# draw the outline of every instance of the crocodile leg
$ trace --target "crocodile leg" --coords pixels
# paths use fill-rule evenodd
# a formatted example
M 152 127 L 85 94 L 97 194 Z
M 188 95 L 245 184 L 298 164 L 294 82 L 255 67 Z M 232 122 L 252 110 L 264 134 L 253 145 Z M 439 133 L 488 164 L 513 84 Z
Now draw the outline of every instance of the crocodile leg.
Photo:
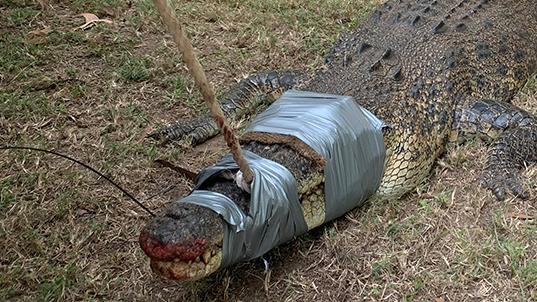
M 268 72 L 261 72 L 251 75 L 237 84 L 227 93 L 222 102 L 222 109 L 226 117 L 231 121 L 237 121 L 250 115 L 256 112 L 257 108 L 270 103 L 274 101 L 278 95 L 295 86 L 302 77 L 300 73 L 289 71 L 272 71 Z M 149 137 L 166 142 L 174 140 L 189 140 L 193 146 L 201 143 L 218 134 L 219 130 L 216 124 L 210 116 L 206 115 L 201 117 L 176 122 L 149 135 Z
M 475 136 L 485 138 L 493 141 L 490 150 L 481 182 L 484 187 L 492 191 L 498 200 L 504 200 L 508 191 L 521 198 L 527 198 L 528 194 L 522 187 L 523 180 L 520 174 L 521 169 L 529 163 L 537 161 L 537 120 L 529 113 L 511 104 L 487 100 L 475 102 L 470 108 L 457 113 L 456 122 L 457 130 L 465 136 Z
M 527 163 L 537 161 L 537 123 L 533 124 L 506 130 L 495 142 L 492 147 L 492 151 L 488 159 L 482 181 L 484 186 L 493 191 L 494 195 L 500 200 L 504 200 L 508 189 L 517 196 L 524 199 L 528 197 L 528 193 L 522 187 L 523 180 L 520 174 L 520 170 L 525 167 Z

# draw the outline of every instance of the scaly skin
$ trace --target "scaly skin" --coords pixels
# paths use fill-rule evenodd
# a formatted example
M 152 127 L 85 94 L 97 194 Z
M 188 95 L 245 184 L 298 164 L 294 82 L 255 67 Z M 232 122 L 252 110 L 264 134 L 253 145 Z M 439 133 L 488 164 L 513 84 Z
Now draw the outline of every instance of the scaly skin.
M 520 169 L 527 163 L 537 161 L 537 121 L 532 115 L 509 103 L 532 73 L 536 72 L 537 48 L 537 3 L 533 0 L 425 0 L 421 1 L 393 0 L 376 10 L 369 19 L 357 29 L 341 36 L 326 57 L 326 64 L 308 81 L 292 81 L 295 89 L 352 96 L 359 103 L 391 126 L 385 133 L 387 156 L 382 184 L 373 199 L 399 198 L 414 188 L 428 176 L 435 161 L 443 152 L 449 139 L 480 135 L 493 141 L 481 183 L 499 199 L 504 199 L 509 192 L 523 198 L 528 194 L 523 190 Z M 171 278 L 185 280 L 201 278 L 218 269 L 220 265 L 223 223 L 214 212 L 204 211 L 168 216 L 165 221 L 159 218 L 149 223 L 141 236 L 141 245 L 152 260 L 152 265 L 155 270 Z M 288 167 L 298 181 L 301 200 L 306 220 L 310 229 L 324 223 L 324 206 L 322 166 L 309 152 L 307 148 L 285 136 L 269 136 L 254 133 L 243 139 L 243 147 Z M 231 182 L 222 179 L 220 187 L 212 183 L 205 189 L 218 191 L 230 196 L 247 212 L 249 195 L 238 192 Z M 240 93 L 235 92 L 242 107 L 251 112 L 257 100 Z M 198 143 L 211 136 L 187 127 L 180 136 L 195 136 Z M 188 206 L 175 203 L 167 212 L 171 213 Z M 198 215 L 194 224 L 183 222 L 193 220 L 192 215 Z M 208 253 L 215 258 L 200 259 Z M 166 257 L 162 257 L 160 250 L 166 250 Z M 256 89 L 262 93 L 271 91 Z
M 276 96 L 293 87 L 300 78 L 300 73 L 290 71 L 278 72 L 273 71 L 271 72 L 262 72 L 252 75 L 241 81 L 237 85 L 231 89 L 221 102 L 221 107 L 227 119 L 233 121 L 237 121 L 254 113 L 258 107 L 265 105 L 274 101 Z M 216 122 L 208 115 L 188 121 L 178 121 L 163 129 L 151 133 L 149 137 L 160 140 L 164 143 L 175 140 L 189 140 L 192 145 L 196 145 L 203 142 L 212 137 L 216 136 L 219 132 Z

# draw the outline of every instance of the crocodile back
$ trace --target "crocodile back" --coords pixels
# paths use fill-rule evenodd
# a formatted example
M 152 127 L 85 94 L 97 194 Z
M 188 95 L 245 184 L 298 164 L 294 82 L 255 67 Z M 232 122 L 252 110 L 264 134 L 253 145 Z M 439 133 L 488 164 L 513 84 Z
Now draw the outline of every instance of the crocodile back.
M 354 31 L 343 34 L 326 56 L 326 64 L 313 79 L 303 85 L 302 89 L 320 92 L 353 96 L 357 101 L 391 126 L 384 139 L 388 150 L 384 181 L 380 191 L 391 197 L 403 194 L 414 187 L 425 178 L 437 157 L 444 149 L 457 108 L 469 106 L 478 99 L 491 98 L 502 101 L 509 101 L 524 84 L 529 75 L 535 71 L 537 55 L 537 2 L 532 0 L 512 1 L 490 0 L 402 1 L 398 0 L 388 2 L 374 12 L 364 24 Z

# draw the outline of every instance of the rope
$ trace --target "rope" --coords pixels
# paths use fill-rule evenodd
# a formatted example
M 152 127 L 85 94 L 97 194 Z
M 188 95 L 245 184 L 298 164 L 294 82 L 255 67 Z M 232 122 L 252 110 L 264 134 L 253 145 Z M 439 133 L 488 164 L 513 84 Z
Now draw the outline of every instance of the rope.
M 253 173 L 243 154 L 238 140 L 226 119 L 219 105 L 216 100 L 214 91 L 207 79 L 205 73 L 194 52 L 193 46 L 184 31 L 181 25 L 173 13 L 166 0 L 153 0 L 154 3 L 164 23 L 170 31 L 179 50 L 183 56 L 183 60 L 194 78 L 196 84 L 199 88 L 204 100 L 208 107 L 214 120 L 222 132 L 227 145 L 231 150 L 232 155 L 235 161 L 238 165 L 244 180 L 249 186 L 253 179 Z

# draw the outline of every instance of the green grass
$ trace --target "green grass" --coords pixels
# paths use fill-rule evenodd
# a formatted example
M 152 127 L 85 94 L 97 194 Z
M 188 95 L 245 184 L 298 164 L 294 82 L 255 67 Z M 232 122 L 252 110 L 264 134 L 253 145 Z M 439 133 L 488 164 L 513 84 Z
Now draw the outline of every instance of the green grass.
M 22 121 L 26 120 L 31 121 L 36 121 L 59 114 L 65 111 L 65 109 L 62 104 L 58 104 L 47 99 L 43 93 L 29 94 L 24 94 L 20 92 L 14 92 L 8 93 L 4 92 L 0 92 L 0 110 L 4 118 L 13 120 L 17 119 Z
M 419 277 L 414 280 L 413 279 L 412 287 L 411 291 L 404 296 L 403 301 L 408 302 L 416 301 L 416 297 L 420 291 L 421 291 L 427 287 L 427 284 L 425 280 Z
M 176 77 L 171 77 L 167 79 L 166 83 L 167 91 L 169 91 L 169 95 L 168 100 L 166 103 L 167 108 L 172 107 L 179 102 L 186 102 L 185 98 L 187 94 L 187 84 L 185 80 L 182 76 L 174 76 Z M 197 103 L 200 104 L 200 102 Z
M 413 216 L 406 218 L 402 221 L 394 221 L 388 224 L 387 229 L 386 235 L 393 239 L 397 240 L 403 237 L 413 236 L 416 231 L 416 224 L 417 218 Z
M 504 257 L 508 262 L 512 273 L 522 285 L 522 289 L 528 289 L 537 286 L 537 259 L 530 258 L 535 256 L 529 254 L 533 252 L 529 250 L 526 243 L 516 241 L 509 239 L 499 241 L 498 246 L 499 250 Z
M 373 276 L 380 277 L 386 274 L 393 274 L 395 271 L 395 265 L 394 261 L 395 261 L 394 257 L 390 255 L 384 255 L 382 258 L 372 263 L 372 268 L 371 268 Z
M 117 9 L 119 8 L 124 9 L 128 5 L 125 1 L 117 0 L 94 0 L 90 1 L 82 0 L 76 0 L 72 1 L 72 8 L 80 13 L 91 13 L 98 14 L 103 12 L 107 9 Z
M 10 206 L 16 202 L 16 197 L 14 193 L 14 185 L 15 179 L 14 181 L 13 177 L 8 176 L 0 181 L 0 213 L 2 213 L 2 218 L 4 218 L 5 212 Z
M 135 58 L 129 58 L 124 62 L 120 68 L 119 73 L 122 79 L 126 81 L 139 82 L 145 81 L 150 79 L 150 72 L 149 68 L 151 64 L 150 60 L 146 58 L 139 58 L 133 57 Z
M 15 8 L 11 10 L 7 18 L 7 25 L 15 27 L 20 26 L 26 26 L 39 12 L 39 11 L 29 7 L 21 7 L 19 8 Z
M 42 59 L 44 47 L 41 45 L 32 44 L 26 41 L 24 37 L 11 33 L 10 33 L 0 35 L 0 72 L 10 76 L 7 78 L 11 80 L 24 69 L 31 67 L 36 68 L 37 63 L 35 59 Z
M 533 288 L 537 287 L 537 259 L 533 259 L 533 260 L 526 261 L 521 267 L 519 267 L 517 274 L 521 280 L 527 288 Z

